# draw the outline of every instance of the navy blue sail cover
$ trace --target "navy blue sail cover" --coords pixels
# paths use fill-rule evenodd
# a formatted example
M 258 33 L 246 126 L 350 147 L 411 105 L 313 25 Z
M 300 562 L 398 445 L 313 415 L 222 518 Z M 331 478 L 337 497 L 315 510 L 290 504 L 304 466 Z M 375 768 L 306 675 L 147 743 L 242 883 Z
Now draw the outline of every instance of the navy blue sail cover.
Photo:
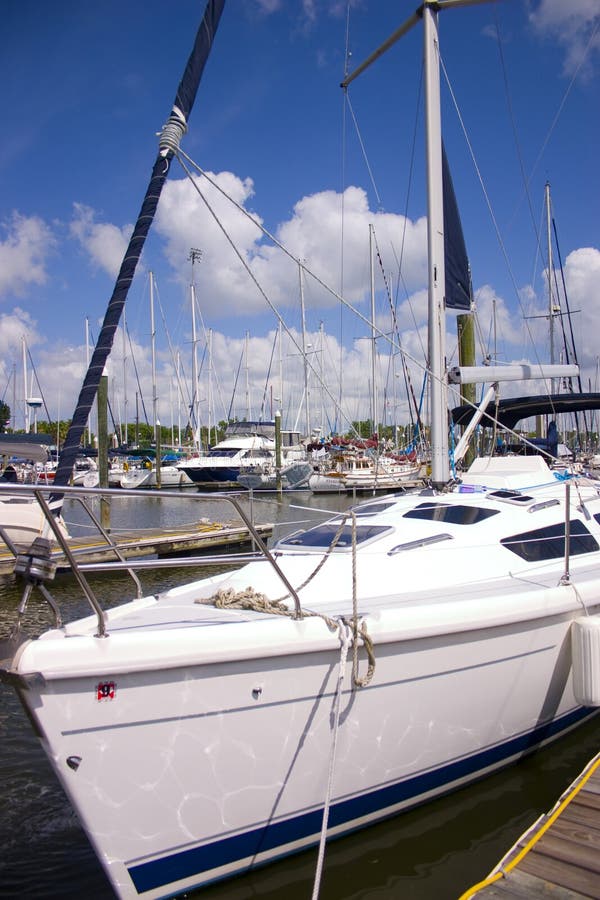
M 167 177 L 174 151 L 159 149 L 147 190 L 109 302 L 101 330 L 91 358 L 68 433 L 60 454 L 54 484 L 62 487 L 69 483 L 73 466 L 106 363 L 112 348 L 114 337 L 146 238 L 155 215 L 162 189 Z M 170 118 L 187 121 L 193 106 L 201 77 L 211 49 L 224 5 L 226 0 L 209 0 L 196 36 L 195 42 L 176 94 Z M 53 506 L 60 499 L 60 495 L 52 495 Z
M 442 145 L 443 202 L 444 212 L 445 272 L 445 302 L 446 308 L 463 310 L 469 311 L 471 306 L 471 284 L 470 269 L 460 217 L 447 157 L 444 146 Z

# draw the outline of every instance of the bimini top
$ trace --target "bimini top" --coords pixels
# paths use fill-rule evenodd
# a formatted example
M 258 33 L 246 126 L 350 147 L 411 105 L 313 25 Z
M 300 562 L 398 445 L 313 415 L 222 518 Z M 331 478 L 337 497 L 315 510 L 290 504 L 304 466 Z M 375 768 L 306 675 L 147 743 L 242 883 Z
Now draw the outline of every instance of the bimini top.
M 55 447 L 55 438 L 49 435 L 41 433 L 37 434 L 0 434 L 0 455 L 5 456 L 18 457 L 39 462 L 44 462 L 48 460 L 51 448 Z
M 493 401 L 488 404 L 480 424 L 485 427 L 493 427 L 496 421 L 504 428 L 512 430 L 518 421 L 537 415 L 551 415 L 600 409 L 600 392 L 590 393 L 558 394 L 535 395 L 501 400 L 497 404 Z M 459 405 L 452 410 L 452 419 L 455 425 L 467 426 L 476 410 L 470 405 Z

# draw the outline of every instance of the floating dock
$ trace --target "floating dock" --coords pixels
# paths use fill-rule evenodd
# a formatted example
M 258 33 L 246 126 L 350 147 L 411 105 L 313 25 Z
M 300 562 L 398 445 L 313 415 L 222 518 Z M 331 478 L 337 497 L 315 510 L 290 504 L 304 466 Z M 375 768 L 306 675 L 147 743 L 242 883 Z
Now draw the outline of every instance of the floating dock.
M 217 551 L 224 552 L 251 544 L 252 538 L 249 529 L 242 525 L 211 523 L 201 523 L 166 529 L 152 529 L 140 531 L 110 531 L 110 537 L 114 544 L 108 545 L 99 534 L 89 537 L 74 537 L 69 540 L 69 548 L 79 563 L 115 562 L 115 547 L 124 559 L 140 558 L 153 556 L 161 558 L 186 554 L 191 555 Z M 14 569 L 15 559 L 8 550 L 0 553 L 0 577 L 12 575 Z M 60 548 L 52 551 L 52 558 L 58 569 L 63 571 L 71 568 L 68 561 Z M 273 529 L 271 524 L 254 525 L 257 534 L 265 541 L 271 536 Z
M 526 898 L 554 898 L 558 900 L 577 900 L 581 898 L 600 898 L 600 754 L 598 754 L 564 793 L 551 812 L 544 815 L 523 835 L 488 877 L 462 895 L 461 900 L 475 897 L 479 900 L 514 900 Z

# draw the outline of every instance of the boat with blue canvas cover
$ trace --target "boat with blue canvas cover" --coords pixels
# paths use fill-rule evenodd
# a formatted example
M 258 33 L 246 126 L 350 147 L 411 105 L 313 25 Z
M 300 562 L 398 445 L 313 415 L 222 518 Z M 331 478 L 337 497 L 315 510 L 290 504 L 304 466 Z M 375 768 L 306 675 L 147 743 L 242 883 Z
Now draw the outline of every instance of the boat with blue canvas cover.
M 441 322 L 446 306 L 442 169 L 439 97 L 438 16 L 466 0 L 424 2 L 397 35 L 421 24 L 424 36 L 428 164 L 429 358 L 432 371 L 432 471 L 428 489 L 411 495 L 386 495 L 357 506 L 323 524 L 288 535 L 268 549 L 257 537 L 258 556 L 242 567 L 175 586 L 157 595 L 138 597 L 105 611 L 79 568 L 79 581 L 94 610 L 89 617 L 50 629 L 37 640 L 28 640 L 20 628 L 3 644 L 2 674 L 16 689 L 116 893 L 121 898 L 161 898 L 187 891 L 318 844 L 322 855 L 325 841 L 420 804 L 516 761 L 596 713 L 599 656 L 586 657 L 584 630 L 598 646 L 600 627 L 600 488 L 599 481 L 553 472 L 541 456 L 479 457 L 457 482 L 450 475 L 447 426 L 449 377 L 500 381 L 509 371 L 448 373 Z M 537 374 L 555 378 L 569 367 L 540 366 Z M 512 368 L 507 377 L 533 376 L 535 367 Z

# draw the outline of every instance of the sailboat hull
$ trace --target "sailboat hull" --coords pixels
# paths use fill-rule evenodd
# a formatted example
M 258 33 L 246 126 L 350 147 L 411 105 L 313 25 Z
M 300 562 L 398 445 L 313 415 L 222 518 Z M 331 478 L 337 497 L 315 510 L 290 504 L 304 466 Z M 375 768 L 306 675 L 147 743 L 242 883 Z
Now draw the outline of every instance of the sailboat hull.
M 103 640 L 90 636 L 64 642 L 65 656 L 45 665 L 45 639 L 24 646 L 13 667 L 23 704 L 36 722 L 49 757 L 119 897 L 162 897 L 249 869 L 318 842 L 328 785 L 329 753 L 333 741 L 332 714 L 339 669 L 339 642 L 321 619 L 296 621 L 265 618 L 252 624 L 220 624 L 163 631 L 157 643 L 157 661 L 150 670 L 142 663 L 135 637 L 115 632 Z M 577 706 L 571 687 L 569 630 L 574 611 L 460 632 L 423 625 L 421 637 L 403 638 L 400 615 L 395 639 L 376 643 L 377 679 L 371 686 L 353 691 L 349 679 L 342 697 L 328 836 L 339 835 L 435 797 L 512 762 L 574 726 L 593 711 Z M 488 599 L 489 617 L 507 599 L 499 596 Z M 555 606 L 561 590 L 549 591 L 548 608 Z M 142 614 L 150 600 L 136 601 Z

